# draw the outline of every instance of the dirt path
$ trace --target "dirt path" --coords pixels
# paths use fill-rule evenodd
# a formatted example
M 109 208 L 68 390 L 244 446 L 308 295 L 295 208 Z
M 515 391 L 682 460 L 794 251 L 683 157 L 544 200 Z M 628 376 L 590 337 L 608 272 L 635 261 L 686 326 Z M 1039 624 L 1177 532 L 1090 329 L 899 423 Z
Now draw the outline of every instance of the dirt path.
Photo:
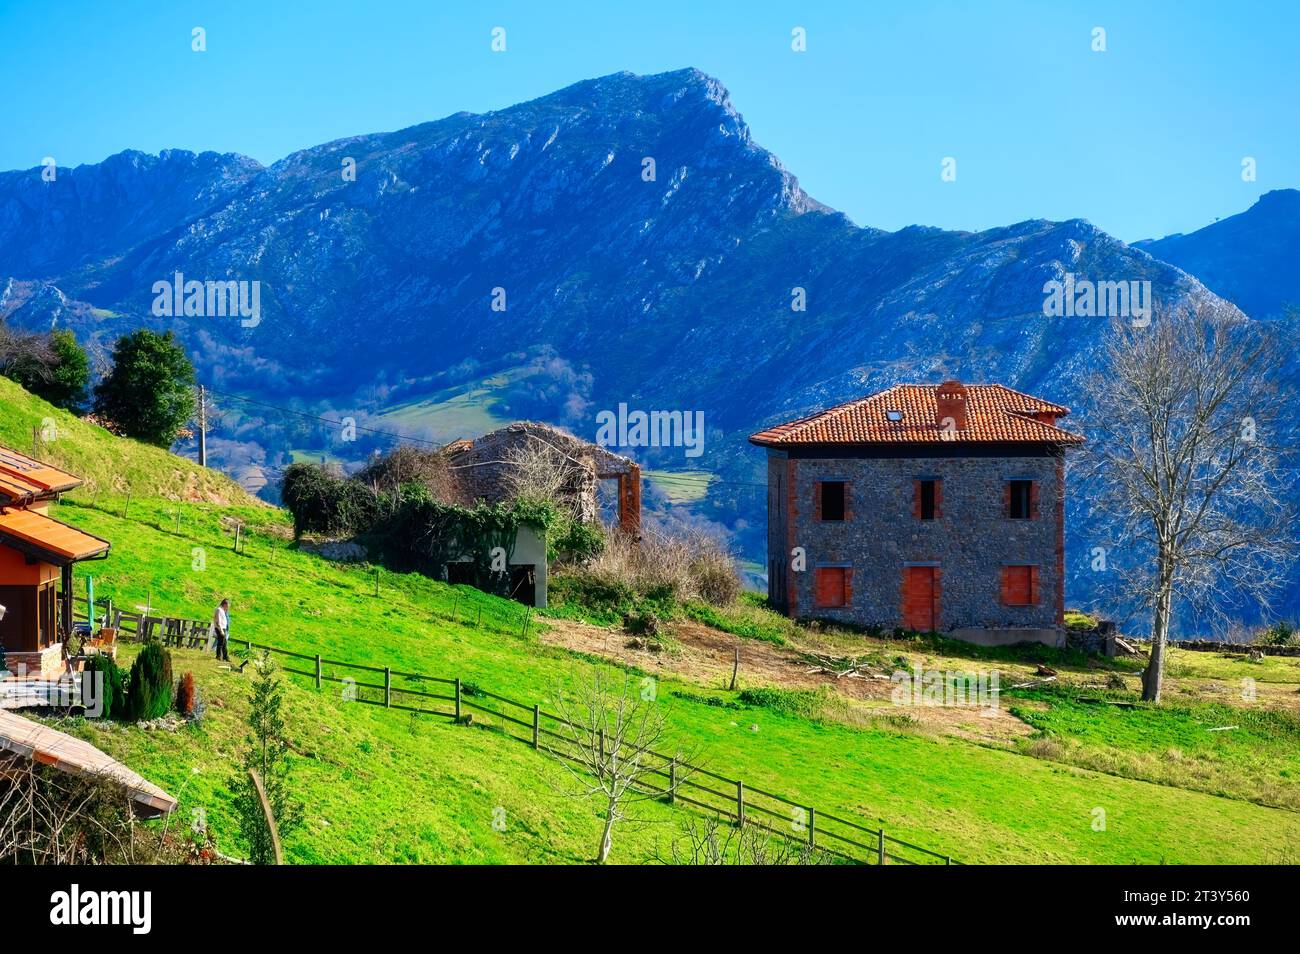
M 646 672 L 667 674 L 707 689 L 727 689 L 730 684 L 737 648 L 739 652 L 738 688 L 768 685 L 788 689 L 815 689 L 827 685 L 849 703 L 846 720 L 865 725 L 882 718 L 910 718 L 918 730 L 953 735 L 972 740 L 1007 744 L 1017 736 L 1028 735 L 1032 730 L 1002 706 L 991 708 L 974 706 L 898 705 L 891 699 L 897 685 L 887 678 L 843 677 L 808 671 L 813 668 L 798 650 L 761 641 L 741 638 L 688 620 L 671 624 L 676 647 L 659 652 L 629 647 L 629 636 L 619 628 L 604 628 L 569 620 L 549 619 L 539 639 L 546 644 L 600 656 L 638 667 Z

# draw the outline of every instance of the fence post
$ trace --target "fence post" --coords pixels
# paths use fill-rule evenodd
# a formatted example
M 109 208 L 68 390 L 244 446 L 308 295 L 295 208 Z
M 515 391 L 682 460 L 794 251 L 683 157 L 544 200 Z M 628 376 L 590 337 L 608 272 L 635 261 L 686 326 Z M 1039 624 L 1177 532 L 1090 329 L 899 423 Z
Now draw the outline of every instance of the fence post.
M 815 810 L 811 806 L 807 808 L 808 814 L 808 843 L 810 848 L 816 848 L 815 831 Z
M 742 780 L 737 780 L 736 784 L 737 788 L 737 825 L 743 827 L 745 820 L 744 786 Z
M 391 707 L 391 668 L 386 666 L 384 670 L 384 683 L 385 707 Z
M 322 658 L 320 654 L 316 654 L 315 659 L 315 678 L 316 688 L 319 689 L 322 687 Z
M 675 800 L 677 785 L 677 759 L 675 756 L 670 760 L 669 769 L 669 804 L 675 804 Z
M 885 834 L 882 826 L 878 832 L 878 847 L 877 852 L 879 865 L 884 865 L 888 862 L 885 848 Z
M 539 746 L 540 718 L 540 704 L 535 704 L 533 708 L 533 748 L 538 750 Z
M 461 679 L 457 676 L 455 679 L 455 720 L 458 724 L 461 719 Z

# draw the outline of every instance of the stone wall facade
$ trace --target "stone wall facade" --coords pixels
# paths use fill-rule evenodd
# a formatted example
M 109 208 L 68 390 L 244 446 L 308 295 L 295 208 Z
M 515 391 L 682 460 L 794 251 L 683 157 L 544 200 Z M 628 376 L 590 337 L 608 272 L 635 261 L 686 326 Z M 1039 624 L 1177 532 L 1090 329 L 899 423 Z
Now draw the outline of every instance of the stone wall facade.
M 967 628 L 1053 628 L 1062 624 L 1064 605 L 1064 468 L 1060 450 L 1024 446 L 999 455 L 945 448 L 935 456 L 816 456 L 816 450 L 793 453 L 768 451 L 768 509 L 769 597 L 792 617 L 816 617 L 885 629 L 902 626 L 903 581 L 908 565 L 935 566 L 938 617 L 934 628 L 945 631 Z M 1002 598 L 1003 565 L 1036 566 L 1036 604 L 1027 606 L 1005 605 Z M 846 567 L 849 597 L 846 607 L 829 607 L 816 604 L 816 567 Z M 846 481 L 846 520 L 820 520 L 817 483 L 832 480 Z M 1007 480 L 1028 479 L 1035 482 L 1035 508 L 1031 519 L 1010 518 L 1007 511 Z M 939 517 L 922 521 L 914 513 L 915 481 L 923 479 L 941 480 Z M 798 571 L 790 554 L 800 547 L 807 565 Z

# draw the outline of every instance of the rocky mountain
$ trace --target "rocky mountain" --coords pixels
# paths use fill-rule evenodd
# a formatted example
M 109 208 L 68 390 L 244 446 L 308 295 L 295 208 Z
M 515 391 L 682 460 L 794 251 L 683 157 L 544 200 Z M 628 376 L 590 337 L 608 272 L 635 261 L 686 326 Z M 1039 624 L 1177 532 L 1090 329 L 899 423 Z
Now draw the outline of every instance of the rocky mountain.
M 43 180 L 40 169 L 0 174 L 0 289 L 10 289 L 0 314 L 31 327 L 50 320 L 46 303 L 61 302 L 58 320 L 98 340 L 140 325 L 174 328 L 190 349 L 206 382 L 261 400 L 365 415 L 472 381 L 511 380 L 495 397 L 508 415 L 547 419 L 592 439 L 597 411 L 617 408 L 703 410 L 708 434 L 704 457 L 686 462 L 679 449 L 642 454 L 660 466 L 690 466 L 727 477 L 711 494 L 706 512 L 739 532 L 746 548 L 761 551 L 762 491 L 752 492 L 762 461 L 744 438 L 761 425 L 905 380 L 997 381 L 1072 405 L 1087 403 L 1077 384 L 1093 360 L 1107 318 L 1045 314 L 1045 285 L 1055 279 L 1147 283 L 1157 306 L 1213 293 L 1167 260 L 1169 246 L 1133 249 L 1083 221 L 1032 221 L 972 234 L 915 226 L 892 233 L 860 226 L 811 198 L 775 156 L 758 145 L 720 82 L 693 69 L 648 76 L 617 73 L 489 114 L 461 113 L 400 131 L 354 137 L 303 150 L 265 168 L 239 155 L 126 153 Z M 259 282 L 261 311 L 255 323 L 235 317 L 154 315 L 155 284 L 191 280 Z M 279 458 L 306 438 L 281 422 L 244 415 L 226 437 L 242 456 L 228 465 Z
M 1275 318 L 1289 305 L 1300 309 L 1300 190 L 1284 189 L 1267 192 L 1247 211 L 1221 220 L 1189 234 L 1172 235 L 1162 239 L 1137 242 L 1135 246 L 1194 275 L 1218 295 L 1231 301 L 1254 318 Z
M 99 334 L 142 323 L 173 325 L 204 363 L 217 364 L 242 387 L 338 399 L 370 384 L 432 377 L 467 361 L 491 367 L 503 355 L 544 349 L 593 376 L 579 403 L 643 402 L 701 408 L 726 430 L 904 374 L 960 373 L 1006 379 L 1026 387 L 1057 387 L 1070 370 L 1068 356 L 1088 346 L 1103 321 L 1043 316 L 1043 283 L 1071 271 L 1082 278 L 1151 281 L 1158 300 L 1206 293 L 1197 281 L 1081 222 L 1034 221 L 975 234 L 914 227 L 891 233 L 860 227 L 809 197 L 775 156 L 755 144 L 721 84 L 694 69 L 645 77 L 621 74 L 581 83 L 535 101 L 484 115 L 459 114 L 398 132 L 356 137 L 305 150 L 265 168 L 239 156 L 128 153 L 42 181 L 39 169 L 0 175 L 0 276 L 44 280 L 103 311 L 92 329 Z M 154 285 L 180 272 L 188 279 L 259 281 L 262 316 L 255 327 L 215 317 L 157 318 L 150 314 Z

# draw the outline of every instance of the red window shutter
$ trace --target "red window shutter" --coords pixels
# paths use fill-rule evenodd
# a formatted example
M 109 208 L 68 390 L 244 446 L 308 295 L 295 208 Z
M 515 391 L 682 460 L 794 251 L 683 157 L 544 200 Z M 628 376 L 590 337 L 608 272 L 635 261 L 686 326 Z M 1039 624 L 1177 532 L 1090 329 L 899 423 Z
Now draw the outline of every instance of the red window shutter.
M 853 568 L 845 568 L 844 573 L 844 579 L 842 599 L 843 599 L 843 605 L 848 606 L 852 603 L 852 588 Z
M 1038 519 L 1038 504 L 1039 482 L 1035 480 L 1030 482 L 1029 503 L 1029 515 L 1030 519 Z
M 937 478 L 934 482 L 934 514 L 936 520 L 942 518 L 942 493 L 943 481 Z
M 921 519 L 921 480 L 913 480 L 913 498 L 912 515 L 914 519 Z
M 1029 567 L 1029 605 L 1039 605 L 1038 571 L 1039 569 L 1036 565 Z
M 845 605 L 846 583 L 846 569 L 839 567 L 817 567 L 815 571 L 815 595 L 817 605 L 821 607 L 837 607 Z
M 1032 605 L 1034 601 L 1035 579 L 1036 567 L 1026 566 L 1003 566 L 1002 571 L 1002 601 L 1003 605 L 1016 606 Z

